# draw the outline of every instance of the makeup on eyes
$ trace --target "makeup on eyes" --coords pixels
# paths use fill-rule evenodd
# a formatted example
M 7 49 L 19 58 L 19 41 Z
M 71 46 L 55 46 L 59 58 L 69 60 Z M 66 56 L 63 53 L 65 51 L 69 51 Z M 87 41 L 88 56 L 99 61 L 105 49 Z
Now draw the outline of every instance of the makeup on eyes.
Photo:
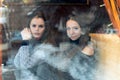
M 37 27 L 38 26 L 40 28 L 46 27 L 43 25 L 39 25 L 33 24 L 32 27 Z
M 76 26 L 72 28 L 67 27 L 66 30 L 75 29 L 76 30 L 80 28 L 81 27 L 76 27 Z

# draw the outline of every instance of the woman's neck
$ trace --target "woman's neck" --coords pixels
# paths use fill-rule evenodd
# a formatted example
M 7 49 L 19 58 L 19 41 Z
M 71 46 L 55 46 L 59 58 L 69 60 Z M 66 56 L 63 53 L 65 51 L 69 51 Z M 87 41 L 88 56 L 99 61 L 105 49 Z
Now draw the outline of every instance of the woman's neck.
M 71 40 L 70 38 L 70 43 L 74 44 L 79 45 L 79 38 L 76 40 Z
M 41 39 L 37 40 L 34 38 L 30 40 L 29 43 L 29 50 L 32 55 L 33 53 L 33 49 L 34 51 L 35 46 L 41 44 L 41 40 L 39 40 Z

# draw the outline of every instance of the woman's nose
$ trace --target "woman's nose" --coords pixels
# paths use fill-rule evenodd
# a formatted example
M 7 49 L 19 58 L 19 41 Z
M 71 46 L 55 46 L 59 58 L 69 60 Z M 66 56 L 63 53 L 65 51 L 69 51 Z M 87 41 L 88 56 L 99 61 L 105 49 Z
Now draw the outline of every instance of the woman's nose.
M 39 30 L 39 27 L 37 26 L 36 25 L 35 30 Z
M 71 29 L 69 33 L 72 35 L 73 33 L 74 35 L 74 31 Z

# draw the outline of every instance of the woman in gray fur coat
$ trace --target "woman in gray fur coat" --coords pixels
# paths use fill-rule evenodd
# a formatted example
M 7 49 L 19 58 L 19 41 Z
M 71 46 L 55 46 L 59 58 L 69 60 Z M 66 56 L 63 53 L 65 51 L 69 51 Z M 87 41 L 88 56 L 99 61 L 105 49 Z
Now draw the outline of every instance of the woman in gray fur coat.
M 23 40 L 25 40 L 29 42 L 28 45 L 21 46 L 18 52 L 15 57 L 14 62 L 14 64 L 17 70 L 15 72 L 16 80 L 39 80 L 39 78 L 35 75 L 34 71 L 35 69 L 34 67 L 38 66 L 36 65 L 32 65 L 31 67 L 31 63 L 35 62 L 35 64 L 37 60 L 38 62 L 38 58 L 34 59 L 33 58 L 35 58 L 35 56 L 31 57 L 32 53 L 32 49 L 38 44 L 41 44 L 44 40 L 46 36 L 44 35 L 47 35 L 47 33 L 44 33 L 47 31 L 47 27 L 45 25 L 45 20 L 44 16 L 42 12 L 34 11 L 36 12 L 32 12 L 34 13 L 28 17 L 30 18 L 28 25 L 29 23 L 28 28 L 23 29 L 21 32 L 22 41 Z M 33 59 L 32 61 L 30 64 L 30 59 L 27 58 L 30 58 Z M 43 35 L 45 36 L 43 38 L 42 34 Z

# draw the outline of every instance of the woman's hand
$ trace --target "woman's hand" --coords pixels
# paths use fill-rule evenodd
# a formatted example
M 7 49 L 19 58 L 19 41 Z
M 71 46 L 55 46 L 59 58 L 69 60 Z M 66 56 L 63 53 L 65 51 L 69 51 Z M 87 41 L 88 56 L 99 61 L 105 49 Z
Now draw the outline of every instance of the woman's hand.
M 21 32 L 22 39 L 25 40 L 30 40 L 32 37 L 31 33 L 29 28 L 24 28 Z

